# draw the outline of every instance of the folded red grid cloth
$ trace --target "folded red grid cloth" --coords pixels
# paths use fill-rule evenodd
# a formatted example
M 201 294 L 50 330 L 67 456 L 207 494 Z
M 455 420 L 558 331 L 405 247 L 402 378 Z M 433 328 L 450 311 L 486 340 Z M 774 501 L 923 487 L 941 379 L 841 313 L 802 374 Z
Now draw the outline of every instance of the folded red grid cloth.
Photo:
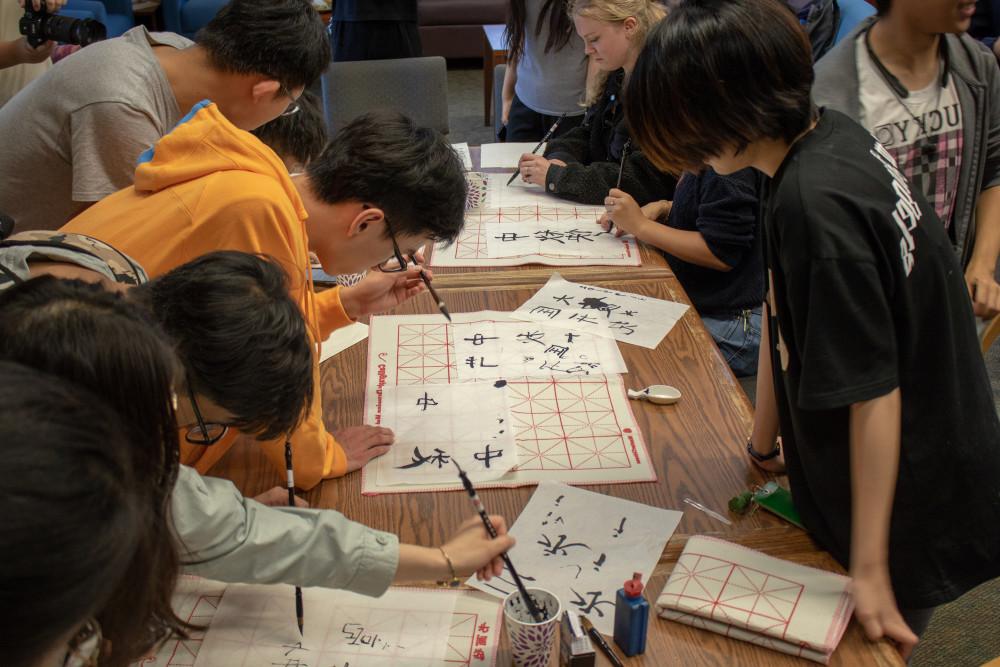
M 690 538 L 656 604 L 657 612 L 661 617 L 708 630 L 757 645 L 826 664 L 841 639 L 853 612 L 854 603 L 848 591 L 850 579 L 845 576 L 785 561 L 723 540 L 702 536 Z

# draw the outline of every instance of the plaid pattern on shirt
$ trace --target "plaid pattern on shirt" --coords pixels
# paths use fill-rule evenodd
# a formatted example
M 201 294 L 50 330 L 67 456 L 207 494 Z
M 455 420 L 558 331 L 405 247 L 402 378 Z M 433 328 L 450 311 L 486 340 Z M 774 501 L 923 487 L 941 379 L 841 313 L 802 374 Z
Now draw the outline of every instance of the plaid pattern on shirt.
M 946 229 L 950 227 L 955 206 L 961 165 L 964 136 L 962 109 L 952 77 L 937 77 L 924 88 L 900 94 L 893 89 L 870 57 L 863 37 L 858 36 L 855 47 L 858 70 L 862 123 L 896 161 L 900 170 L 918 191 L 922 193 L 933 208 Z M 946 65 L 942 59 L 940 66 L 942 73 Z
M 957 192 L 963 144 L 963 130 L 957 129 L 926 137 L 921 137 L 914 143 L 887 149 L 893 156 L 902 172 L 927 199 L 947 229 L 950 226 Z

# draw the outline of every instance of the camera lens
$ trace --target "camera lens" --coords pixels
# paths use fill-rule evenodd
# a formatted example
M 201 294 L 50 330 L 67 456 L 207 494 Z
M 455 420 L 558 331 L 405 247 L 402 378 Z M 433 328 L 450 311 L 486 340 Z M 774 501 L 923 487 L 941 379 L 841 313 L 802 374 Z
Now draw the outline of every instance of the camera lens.
M 84 46 L 106 39 L 106 27 L 101 23 L 92 19 L 75 19 L 70 17 L 54 15 L 50 15 L 44 18 L 41 32 L 45 39 L 60 42 Z

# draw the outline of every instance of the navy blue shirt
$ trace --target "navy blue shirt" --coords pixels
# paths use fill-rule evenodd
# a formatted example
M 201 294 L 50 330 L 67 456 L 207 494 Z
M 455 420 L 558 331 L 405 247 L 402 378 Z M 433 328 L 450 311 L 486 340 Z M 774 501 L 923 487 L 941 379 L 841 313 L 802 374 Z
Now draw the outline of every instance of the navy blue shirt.
M 754 169 L 747 169 L 728 176 L 721 176 L 706 167 L 700 174 L 686 173 L 677 185 L 670 214 L 665 224 L 677 230 L 700 232 L 713 255 L 732 269 L 726 273 L 684 261 L 668 253 L 663 253 L 700 315 L 723 317 L 760 306 L 764 298 L 763 255 L 759 230 L 758 182 L 761 177 Z

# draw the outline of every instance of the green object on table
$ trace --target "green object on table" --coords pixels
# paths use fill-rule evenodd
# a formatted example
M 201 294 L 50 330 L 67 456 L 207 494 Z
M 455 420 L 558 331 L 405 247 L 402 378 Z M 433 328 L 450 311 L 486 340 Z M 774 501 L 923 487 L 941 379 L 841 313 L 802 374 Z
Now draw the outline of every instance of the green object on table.
M 730 499 L 728 505 L 729 509 L 734 513 L 742 515 L 747 513 L 750 511 L 752 504 L 752 492 L 746 491 Z
M 805 530 L 800 517 L 794 506 L 790 492 L 774 481 L 770 481 L 752 491 L 744 492 L 730 499 L 728 505 L 730 510 L 741 515 L 747 514 L 757 506 L 761 507 L 796 526 Z
M 783 519 L 804 530 L 806 530 L 795 507 L 790 492 L 773 481 L 769 481 L 753 493 L 753 502 Z

